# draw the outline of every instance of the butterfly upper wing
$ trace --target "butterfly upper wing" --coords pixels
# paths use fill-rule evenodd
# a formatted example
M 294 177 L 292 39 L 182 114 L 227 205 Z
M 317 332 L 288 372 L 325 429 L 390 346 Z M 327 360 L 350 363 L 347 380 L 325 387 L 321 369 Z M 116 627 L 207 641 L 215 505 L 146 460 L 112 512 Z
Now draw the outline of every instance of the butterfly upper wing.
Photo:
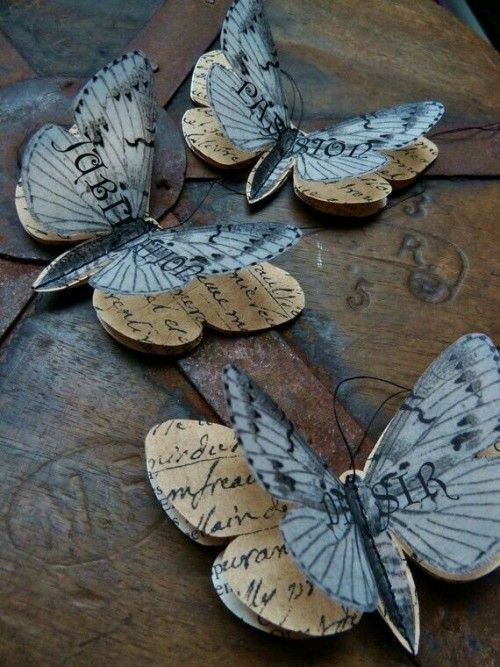
M 483 334 L 470 334 L 460 339 L 442 353 L 424 373 L 386 430 L 369 461 L 364 482 L 374 490 L 389 529 L 395 532 L 423 565 L 444 576 L 454 577 L 471 576 L 495 564 L 500 546 L 500 459 L 477 456 L 497 441 L 500 428 L 500 355 L 491 340 Z
M 71 133 L 55 125 L 44 126 L 30 140 L 23 157 L 21 178 L 29 210 L 42 226 L 68 239 L 110 231 L 113 225 L 129 219 L 143 217 L 148 204 L 155 126 L 155 102 L 151 67 L 147 58 L 138 52 L 127 54 L 100 70 L 85 86 L 75 100 L 74 108 L 78 132 Z
M 335 181 L 345 178 L 377 171 L 388 162 L 388 157 L 381 151 L 405 147 L 427 132 L 442 116 L 444 108 L 440 103 L 431 101 L 402 105 L 381 110 L 350 119 L 330 128 L 298 137 L 295 148 L 297 173 L 302 179 L 312 181 Z
M 74 163 L 78 160 L 82 170 L 86 162 L 90 168 L 98 159 L 93 150 L 93 144 L 76 137 L 62 128 L 55 125 L 46 125 L 33 135 L 24 151 L 21 170 L 21 180 L 28 208 L 32 216 L 45 228 L 60 235 L 64 238 L 80 237 L 82 233 L 95 234 L 110 231 L 111 225 L 88 186 L 88 181 Z M 93 173 L 95 178 L 104 178 L 107 170 L 100 165 Z
M 378 594 L 364 551 L 358 528 L 352 523 L 345 501 L 343 485 L 337 478 L 326 470 L 324 465 L 286 416 L 270 398 L 246 375 L 230 365 L 224 372 L 224 385 L 231 421 L 250 466 L 261 484 L 275 497 L 302 505 L 288 511 L 280 524 L 287 548 L 307 578 L 328 595 L 358 609 L 367 610 L 376 608 Z M 329 497 L 325 504 L 325 494 Z
M 108 215 L 113 217 L 115 222 L 120 222 L 129 208 L 129 217 L 139 218 L 144 216 L 149 202 L 150 179 L 152 170 L 157 110 L 155 100 L 152 66 L 146 56 L 137 50 L 124 55 L 103 68 L 87 83 L 76 98 L 74 104 L 75 119 L 81 135 L 93 141 L 106 166 L 109 180 L 117 187 L 115 196 L 122 199 L 122 204 L 109 210 Z
M 222 129 L 231 142 L 240 149 L 251 152 L 259 152 L 275 143 L 278 138 L 279 133 L 275 123 L 275 115 L 272 108 L 262 106 L 258 107 L 253 105 L 259 100 L 250 84 L 245 83 L 233 72 L 219 65 L 215 65 L 210 69 L 207 81 L 207 92 L 211 107 Z
M 289 125 L 288 109 L 280 74 L 280 68 L 276 49 L 264 9 L 262 0 L 235 0 L 229 10 L 224 21 L 221 33 L 221 47 L 232 68 L 243 81 L 251 81 L 264 99 L 272 104 L 275 111 L 280 117 L 285 125 Z
M 382 149 L 399 149 L 407 146 L 426 133 L 440 120 L 444 112 L 444 107 L 441 103 L 434 101 L 423 101 L 421 102 L 403 104 L 394 107 L 386 108 L 349 119 L 318 135 L 318 136 L 333 137 L 350 145 L 363 144 L 369 142 L 375 147 Z
M 267 224 L 236 224 L 210 226 L 179 231 L 155 230 L 145 233 L 140 239 L 121 251 L 109 264 L 91 278 L 90 284 L 99 290 L 125 294 L 149 294 L 166 291 L 182 286 L 198 275 L 216 275 L 234 271 L 259 262 L 271 259 L 297 243 L 301 236 L 300 229 L 291 226 Z

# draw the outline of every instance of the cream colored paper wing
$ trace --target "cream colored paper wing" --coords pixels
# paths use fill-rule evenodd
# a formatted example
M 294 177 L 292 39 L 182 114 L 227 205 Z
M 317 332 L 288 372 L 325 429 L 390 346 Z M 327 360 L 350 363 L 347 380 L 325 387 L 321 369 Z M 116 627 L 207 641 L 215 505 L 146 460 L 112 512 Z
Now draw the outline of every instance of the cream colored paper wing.
M 101 184 L 102 189 L 108 191 L 104 210 L 108 219 L 117 224 L 127 218 L 139 218 L 144 216 L 148 207 L 157 113 L 152 68 L 146 56 L 137 50 L 124 55 L 103 68 L 86 84 L 74 102 L 75 118 L 80 134 L 93 142 L 107 169 L 107 181 Z
M 370 487 L 378 505 L 382 523 L 400 538 L 408 551 L 424 566 L 443 577 L 454 579 L 475 578 L 497 566 L 500 547 L 500 458 L 480 455 L 497 442 L 500 429 L 500 356 L 491 340 L 483 334 L 470 334 L 460 339 L 442 353 L 423 374 L 382 437 L 379 444 L 369 460 L 364 483 Z
M 283 89 L 277 52 L 265 12 L 262 0 L 235 0 L 228 12 L 224 21 L 221 33 L 221 48 L 234 71 L 238 74 L 241 80 L 249 82 L 255 89 L 261 99 L 272 107 L 274 112 L 280 119 L 283 127 L 290 125 L 286 99 Z
M 89 284 L 98 289 L 119 294 L 151 294 L 168 291 L 182 286 L 196 276 L 218 275 L 241 269 L 272 258 L 284 252 L 298 242 L 301 236 L 300 229 L 291 226 L 267 224 L 236 224 L 211 226 L 176 232 L 155 230 L 144 234 L 141 238 L 117 254 L 114 260 L 92 277 Z

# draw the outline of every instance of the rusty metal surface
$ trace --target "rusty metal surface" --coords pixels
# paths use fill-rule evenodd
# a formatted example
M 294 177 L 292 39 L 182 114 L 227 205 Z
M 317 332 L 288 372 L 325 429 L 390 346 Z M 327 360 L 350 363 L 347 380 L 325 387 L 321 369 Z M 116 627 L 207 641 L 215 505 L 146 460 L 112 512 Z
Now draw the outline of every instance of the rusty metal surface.
M 225 365 L 233 363 L 251 375 L 271 397 L 278 402 L 295 424 L 307 437 L 312 446 L 328 465 L 339 474 L 350 468 L 349 459 L 333 416 L 333 397 L 326 387 L 319 381 L 295 351 L 275 331 L 245 338 L 237 338 L 214 334 L 205 336 L 203 343 L 193 352 L 178 363 L 189 379 L 216 412 L 228 423 L 228 415 L 220 379 Z M 338 416 L 349 443 L 355 444 L 361 440 L 363 432 L 348 413 L 338 404 Z M 361 467 L 374 444 L 366 440 L 357 461 Z
M 2 140 L 2 150 L 0 154 L 0 252 L 6 255 L 26 259 L 44 260 L 54 257 L 58 250 L 32 240 L 20 225 L 16 211 L 14 197 L 16 184 L 19 177 L 19 166 L 24 146 L 34 132 L 45 123 L 52 122 L 68 127 L 73 125 L 72 100 L 84 82 L 72 79 L 49 78 L 24 81 L 0 89 L 0 105 L 2 112 L 0 119 L 0 136 Z M 151 189 L 152 208 L 151 213 L 159 219 L 168 211 L 178 198 L 183 186 L 186 161 L 184 142 L 176 126 L 167 113 L 162 110 L 159 119 Z
M 190 72 L 200 55 L 213 41 L 217 35 L 226 12 L 232 0 L 183 0 L 181 5 L 170 0 L 154 14 L 147 26 L 128 44 L 127 49 L 138 48 L 143 50 L 155 61 L 159 68 L 155 79 L 159 101 L 163 106 L 167 103 Z
M 42 265 L 27 265 L 0 259 L 0 341 L 6 332 L 14 321 L 27 305 L 33 296 L 31 289 L 31 285 L 38 274 L 42 270 Z
M 32 78 L 35 74 L 32 68 L 11 43 L 9 39 L 0 32 L 0 85 L 2 86 L 10 84 L 20 80 Z

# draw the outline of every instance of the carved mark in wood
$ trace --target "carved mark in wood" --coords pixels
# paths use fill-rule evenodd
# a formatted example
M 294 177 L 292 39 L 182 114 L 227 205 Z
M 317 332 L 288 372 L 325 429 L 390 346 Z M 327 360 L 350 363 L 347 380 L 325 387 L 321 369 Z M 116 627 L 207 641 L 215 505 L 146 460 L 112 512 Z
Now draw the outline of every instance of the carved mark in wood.
M 162 520 L 161 510 L 151 501 L 151 494 L 143 468 L 142 458 L 132 446 L 120 442 L 102 443 L 65 453 L 41 466 L 24 480 L 12 495 L 7 518 L 8 535 L 13 545 L 21 551 L 49 564 L 71 566 L 95 562 L 109 557 L 115 553 L 138 544 L 154 530 Z

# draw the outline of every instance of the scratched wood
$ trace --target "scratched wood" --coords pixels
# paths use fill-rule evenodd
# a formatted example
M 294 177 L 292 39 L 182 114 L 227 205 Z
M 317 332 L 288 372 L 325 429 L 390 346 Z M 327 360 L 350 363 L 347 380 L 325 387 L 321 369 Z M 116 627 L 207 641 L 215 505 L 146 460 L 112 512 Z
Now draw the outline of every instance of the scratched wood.
M 151 425 L 169 418 L 218 418 L 191 384 L 193 380 L 215 407 L 221 390 L 217 386 L 222 356 L 210 356 L 219 336 L 210 333 L 197 349 L 190 368 L 182 364 L 190 383 L 169 362 L 129 352 L 110 339 L 94 318 L 88 289 L 61 296 L 37 298 L 3 344 L 0 386 L 1 459 L 0 548 L 0 662 L 7 665 L 92 664 L 205 664 L 328 665 L 341 661 L 346 665 L 409 664 L 377 615 L 365 615 L 357 628 L 341 637 L 300 643 L 269 637 L 244 626 L 224 609 L 213 593 L 209 572 L 216 553 L 196 547 L 165 521 L 144 475 L 143 440 Z M 496 208 L 500 197 L 498 181 L 428 179 L 425 192 L 354 228 L 310 212 L 285 188 L 270 205 L 251 213 L 240 196 L 215 184 L 206 197 L 210 183 L 190 183 L 175 212 L 182 219 L 202 203 L 192 221 L 282 220 L 302 225 L 310 234 L 301 247 L 278 262 L 304 285 L 309 307 L 279 340 L 287 358 L 297 357 L 304 361 L 302 381 L 310 416 L 316 390 L 324 429 L 313 438 L 327 446 L 332 416 L 329 387 L 341 378 L 365 372 L 410 385 L 438 351 L 463 332 L 479 327 L 499 342 Z M 496 54 L 430 0 L 413 2 L 378 0 L 301 3 L 296 0 L 268 0 L 270 18 L 285 69 L 293 73 L 306 99 L 307 123 L 321 125 L 356 112 L 422 96 L 425 90 L 448 105 L 452 127 L 496 121 Z M 421 606 L 423 636 L 419 659 L 421 665 L 494 666 L 498 639 L 498 575 L 460 586 L 436 582 L 413 567 Z M 434 166 L 434 174 L 499 174 L 494 134 L 475 133 L 450 139 L 453 149 Z M 345 402 L 364 425 L 384 395 L 375 384 L 357 382 L 345 389 Z M 58 60 L 67 55 L 64 75 L 75 70 L 90 76 L 96 67 L 78 70 L 66 29 L 80 20 L 76 0 L 66 3 L 68 21 L 58 21 Z M 268 334 L 238 342 L 238 359 L 252 365 L 265 381 L 268 358 L 248 358 Z M 89 54 L 88 34 L 107 29 L 98 10 L 83 31 L 79 54 Z M 179 29 L 172 35 L 167 24 L 150 31 L 182 49 Z M 291 373 L 276 354 L 276 397 Z M 179 115 L 187 106 L 186 82 L 169 107 Z M 195 46 L 196 15 L 191 15 L 189 46 Z M 300 413 L 300 393 L 283 398 Z M 375 437 L 390 415 L 387 409 L 372 432 Z M 320 427 L 304 417 L 301 425 L 308 433 Z M 243 177 L 234 176 L 229 187 L 242 190 Z M 204 360 L 212 363 L 212 373 L 198 374 Z M 117 31 L 106 38 L 119 49 Z M 36 4 L 9 2 L 0 9 Z M 399 198 L 420 192 L 423 182 Z M 22 37 L 36 46 L 29 30 Z M 190 58 L 179 59 L 179 73 Z M 314 32 L 314 40 L 304 41 L 307 31 Z M 30 293 L 26 285 L 19 308 Z M 169 76 L 165 65 L 158 76 Z M 371 71 L 364 69 L 370 54 Z

